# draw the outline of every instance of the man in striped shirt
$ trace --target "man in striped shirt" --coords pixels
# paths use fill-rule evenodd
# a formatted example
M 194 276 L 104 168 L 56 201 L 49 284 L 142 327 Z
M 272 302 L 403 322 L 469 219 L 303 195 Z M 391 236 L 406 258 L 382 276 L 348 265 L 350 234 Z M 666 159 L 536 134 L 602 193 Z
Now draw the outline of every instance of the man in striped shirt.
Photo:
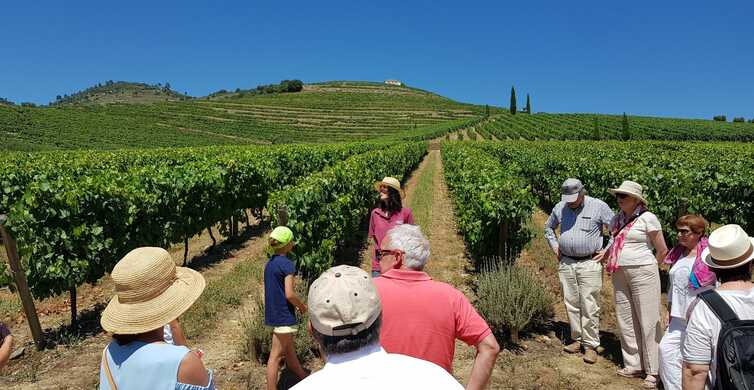
M 603 227 L 609 226 L 614 214 L 608 205 L 603 201 L 587 196 L 581 181 L 569 177 L 561 187 L 562 199 L 553 209 L 546 223 L 544 231 L 546 239 L 559 261 L 559 278 L 571 329 L 572 343 L 564 347 L 565 351 L 571 353 L 580 352 L 583 345 L 585 351 L 583 359 L 588 363 L 595 363 L 597 356 L 596 349 L 599 345 L 599 295 L 602 285 L 602 268 L 601 261 L 613 239 L 603 248 Z M 560 226 L 560 235 L 556 236 L 555 229 Z

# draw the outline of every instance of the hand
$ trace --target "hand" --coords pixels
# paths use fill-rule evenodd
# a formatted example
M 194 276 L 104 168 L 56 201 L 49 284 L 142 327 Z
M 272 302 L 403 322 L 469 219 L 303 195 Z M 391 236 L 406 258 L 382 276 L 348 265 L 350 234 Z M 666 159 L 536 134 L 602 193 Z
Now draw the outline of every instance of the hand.
M 668 310 L 663 317 L 663 321 L 662 325 L 666 330 L 669 326 L 670 317 L 670 313 Z
M 607 251 L 605 250 L 601 250 L 597 252 L 596 253 L 592 259 L 600 262 L 604 262 L 606 258 L 606 255 Z
M 299 311 L 303 313 L 306 313 L 308 310 L 308 306 L 306 304 L 302 304 L 302 305 L 303 306 L 299 307 Z

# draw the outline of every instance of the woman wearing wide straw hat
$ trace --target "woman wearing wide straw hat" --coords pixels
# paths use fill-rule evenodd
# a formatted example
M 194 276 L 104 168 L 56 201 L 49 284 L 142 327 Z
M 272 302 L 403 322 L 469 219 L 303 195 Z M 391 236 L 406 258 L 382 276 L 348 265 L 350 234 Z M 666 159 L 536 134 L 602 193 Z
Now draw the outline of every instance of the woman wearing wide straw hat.
M 378 207 L 372 210 L 370 214 L 368 237 L 374 240 L 375 248 L 372 252 L 372 276 L 375 277 L 380 275 L 379 254 L 378 250 L 382 240 L 388 231 L 393 227 L 400 224 L 414 224 L 414 221 L 411 209 L 403 207 L 402 200 L 406 196 L 398 180 L 392 177 L 386 177 L 382 181 L 375 182 L 375 189 L 379 192 Z
M 610 227 L 613 243 L 610 249 L 606 270 L 612 274 L 617 321 L 619 329 L 624 368 L 617 371 L 618 375 L 629 377 L 645 377 L 643 388 L 655 388 L 659 366 L 658 357 L 658 344 L 662 335 L 662 329 L 660 323 L 660 281 L 658 265 L 665 257 L 668 251 L 658 218 L 647 209 L 647 202 L 641 185 L 632 181 L 624 181 L 618 188 L 610 189 L 610 193 L 616 196 L 620 211 L 614 218 Z
M 692 303 L 682 350 L 683 364 L 683 390 L 703 390 L 709 383 L 709 388 L 733 388 L 730 383 L 717 383 L 717 348 L 722 325 L 718 316 L 707 303 L 719 300 L 740 320 L 754 320 L 754 285 L 752 281 L 752 272 L 754 256 L 754 237 L 750 237 L 739 225 L 726 225 L 717 229 L 710 234 L 708 246 L 702 253 L 702 261 L 715 273 L 719 286 L 712 291 L 702 292 L 700 296 L 706 299 L 697 299 Z M 749 384 L 751 371 L 746 366 L 743 355 L 737 355 L 741 360 L 735 368 L 741 368 L 740 373 L 749 376 L 741 379 Z M 747 342 L 745 336 L 741 336 L 736 343 Z M 740 388 L 750 388 L 739 382 Z M 746 349 L 741 349 L 739 353 L 744 354 Z M 725 348 L 727 353 L 732 348 Z
M 139 389 L 176 390 L 203 390 L 214 389 L 212 375 L 204 366 L 198 353 L 191 352 L 188 348 L 165 343 L 163 337 L 163 327 L 177 318 L 190 307 L 201 294 L 205 286 L 205 281 L 201 274 L 191 269 L 176 266 L 168 252 L 161 248 L 144 247 L 133 250 L 117 263 L 111 274 L 116 292 L 102 315 L 101 324 L 106 331 L 113 334 L 113 339 L 103 352 L 100 368 L 100 390 L 134 390 Z

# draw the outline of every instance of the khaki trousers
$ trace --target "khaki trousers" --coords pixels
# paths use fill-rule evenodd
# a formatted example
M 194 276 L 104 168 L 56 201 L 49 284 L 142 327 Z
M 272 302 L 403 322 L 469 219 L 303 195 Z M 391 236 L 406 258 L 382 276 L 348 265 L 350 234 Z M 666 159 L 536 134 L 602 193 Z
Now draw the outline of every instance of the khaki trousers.
M 654 264 L 634 266 L 621 266 L 612 276 L 614 287 L 614 296 L 617 322 L 620 335 L 622 354 L 625 367 L 633 371 L 643 371 L 648 375 L 658 375 L 658 364 L 659 343 L 663 332 L 660 322 L 660 299 L 661 291 L 658 265 Z
M 559 265 L 559 277 L 561 289 L 563 294 L 571 331 L 571 338 L 575 341 L 579 341 L 587 347 L 594 348 L 600 345 L 599 334 L 599 323 L 600 305 L 599 296 L 602 285 L 602 267 L 599 262 L 591 259 L 579 261 L 562 256 Z

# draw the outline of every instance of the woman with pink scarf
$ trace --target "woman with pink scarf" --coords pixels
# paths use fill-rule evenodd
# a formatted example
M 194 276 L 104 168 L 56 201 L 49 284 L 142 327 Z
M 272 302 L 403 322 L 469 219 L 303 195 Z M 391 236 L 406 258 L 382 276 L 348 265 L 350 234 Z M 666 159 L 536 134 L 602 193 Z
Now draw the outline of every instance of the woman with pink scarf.
M 613 220 L 610 228 L 614 241 L 610 249 L 606 269 L 612 276 L 616 314 L 620 337 L 624 368 L 617 371 L 617 375 L 628 377 L 644 377 L 643 388 L 655 388 L 659 369 L 658 354 L 659 349 L 658 344 L 662 335 L 662 329 L 660 323 L 660 299 L 661 291 L 658 265 L 665 257 L 668 251 L 658 218 L 647 209 L 642 186 L 634 181 L 624 181 L 618 188 L 610 189 L 610 193 L 616 196 L 620 211 Z
M 701 261 L 701 253 L 707 246 L 707 239 L 704 234 L 707 227 L 707 221 L 699 215 L 684 215 L 676 221 L 678 244 L 670 251 L 665 259 L 665 263 L 672 265 L 669 272 L 669 284 L 667 296 L 669 319 L 667 323 L 668 328 L 660 343 L 659 348 L 660 377 L 664 388 L 670 390 L 682 390 L 682 368 L 681 343 L 685 335 L 686 327 L 686 312 L 697 294 L 708 289 L 714 288 L 716 280 L 715 274 Z

